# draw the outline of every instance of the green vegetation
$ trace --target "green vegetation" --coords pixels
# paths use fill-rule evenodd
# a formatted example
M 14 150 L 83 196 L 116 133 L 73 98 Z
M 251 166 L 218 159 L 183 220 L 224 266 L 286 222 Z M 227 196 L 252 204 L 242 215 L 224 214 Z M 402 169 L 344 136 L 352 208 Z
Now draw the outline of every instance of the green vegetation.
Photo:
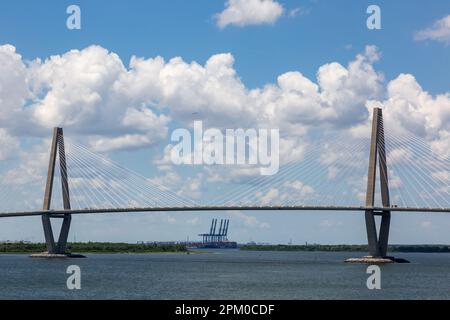
M 450 246 L 448 245 L 400 245 L 396 246 L 392 246 L 392 251 L 401 252 L 413 252 L 432 253 L 449 253 L 450 251 Z
M 68 251 L 76 253 L 153 253 L 186 252 L 187 250 L 186 246 L 174 244 L 138 244 L 116 243 L 109 243 L 90 242 L 86 243 L 68 243 Z M 20 242 L 16 243 L 0 243 L 0 253 L 37 253 L 46 251 L 46 246 L 42 243 L 29 243 Z
M 262 251 L 322 251 L 337 252 L 342 251 L 346 252 L 351 251 L 367 251 L 367 245 L 244 245 L 239 247 L 241 250 Z
M 302 251 L 311 252 L 315 251 L 332 252 L 367 252 L 368 250 L 367 245 L 319 245 L 313 244 L 311 245 L 246 245 L 240 246 L 240 250 L 261 251 Z M 450 246 L 446 245 L 391 245 L 389 248 L 389 252 L 416 252 L 433 253 L 450 252 Z
M 142 244 L 113 243 L 87 242 L 89 243 L 68 243 L 68 251 L 75 253 L 158 253 L 187 252 L 186 245 L 170 244 L 156 244 L 158 243 Z M 320 245 L 312 244 L 310 245 L 244 245 L 240 246 L 240 250 L 257 251 L 282 251 L 329 252 L 368 252 L 367 245 Z M 32 243 L 18 242 L 16 243 L 0 243 L 0 254 L 5 253 L 22 253 L 26 254 L 37 253 L 46 251 L 46 247 L 44 243 Z M 391 245 L 388 252 L 399 252 L 450 253 L 450 245 Z

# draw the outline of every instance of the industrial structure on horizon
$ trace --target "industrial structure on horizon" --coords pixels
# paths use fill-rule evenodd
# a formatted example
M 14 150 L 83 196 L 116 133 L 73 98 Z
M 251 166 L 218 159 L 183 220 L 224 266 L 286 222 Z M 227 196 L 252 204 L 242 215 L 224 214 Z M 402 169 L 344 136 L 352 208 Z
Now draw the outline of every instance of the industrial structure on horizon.
M 218 242 L 222 242 L 227 241 L 228 228 L 229 224 L 229 220 L 225 220 L 221 219 L 220 226 L 218 232 L 219 233 L 216 233 L 217 221 L 217 219 L 213 219 L 211 224 L 210 231 L 209 233 L 205 234 L 199 234 L 199 236 L 203 239 L 202 243 Z
M 211 225 L 209 233 L 199 234 L 200 237 L 202 237 L 202 243 L 196 247 L 203 248 L 237 248 L 237 243 L 235 242 L 229 241 L 227 237 L 228 233 L 229 223 L 229 219 L 221 219 L 218 231 L 217 226 L 218 219 L 213 219 Z
M 213 219 L 211 225 L 209 232 L 204 234 L 199 234 L 200 237 L 202 237 L 202 241 L 189 241 L 189 239 L 186 241 L 152 242 L 143 242 L 141 243 L 154 244 L 166 244 L 168 245 L 179 244 L 187 246 L 188 248 L 199 249 L 233 249 L 238 248 L 237 242 L 229 241 L 227 237 L 228 233 L 229 223 L 229 219 L 221 219 L 218 231 L 217 226 L 218 219 Z

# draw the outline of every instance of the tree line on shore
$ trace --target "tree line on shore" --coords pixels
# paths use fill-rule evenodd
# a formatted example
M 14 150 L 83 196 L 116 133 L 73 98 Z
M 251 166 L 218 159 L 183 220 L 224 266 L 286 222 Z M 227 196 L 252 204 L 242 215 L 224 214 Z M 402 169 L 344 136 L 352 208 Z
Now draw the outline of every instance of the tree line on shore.
M 310 245 L 246 245 L 240 246 L 240 250 L 261 251 L 301 251 L 312 252 L 316 251 L 329 252 L 368 252 L 368 245 L 322 245 L 312 244 Z M 391 252 L 412 252 L 435 253 L 444 252 L 442 253 L 450 252 L 450 245 L 390 245 L 388 250 Z
M 139 244 L 119 243 L 91 242 L 75 243 L 68 243 L 68 251 L 79 253 L 153 253 L 176 252 L 187 252 L 188 248 L 183 244 L 137 243 Z M 253 244 L 251 245 L 239 245 L 240 250 L 257 251 L 287 251 L 324 252 L 368 252 L 368 245 L 320 245 L 316 244 L 300 245 L 261 245 Z M 0 253 L 34 253 L 46 251 L 46 245 L 42 243 L 14 242 L 4 242 L 0 244 Z M 450 245 L 389 245 L 389 252 L 401 252 L 446 253 L 450 253 Z
M 145 253 L 162 252 L 160 253 L 169 252 L 184 252 L 188 250 L 185 245 L 177 244 L 162 244 L 152 243 L 146 244 L 110 243 L 92 242 L 80 243 L 68 243 L 68 252 L 87 253 Z M 30 253 L 43 252 L 47 250 L 44 243 L 11 242 L 10 242 L 0 243 L 0 253 Z

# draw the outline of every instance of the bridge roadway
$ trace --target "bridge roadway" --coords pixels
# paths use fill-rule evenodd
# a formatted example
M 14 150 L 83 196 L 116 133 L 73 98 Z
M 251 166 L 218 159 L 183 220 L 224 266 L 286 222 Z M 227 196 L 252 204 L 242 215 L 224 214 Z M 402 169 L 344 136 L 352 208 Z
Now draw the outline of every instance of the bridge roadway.
M 348 211 L 346 212 L 372 210 L 376 213 L 382 214 L 383 211 L 400 212 L 421 212 L 450 213 L 450 208 L 423 208 L 401 207 L 376 207 L 354 206 L 177 206 L 172 207 L 145 207 L 123 208 L 106 208 L 102 209 L 92 208 L 65 210 L 46 210 L 36 211 L 8 212 L 0 213 L 0 218 L 15 217 L 40 216 L 44 214 L 49 214 L 53 217 L 61 217 L 65 214 L 90 214 L 113 213 L 162 212 L 190 212 L 213 211 Z

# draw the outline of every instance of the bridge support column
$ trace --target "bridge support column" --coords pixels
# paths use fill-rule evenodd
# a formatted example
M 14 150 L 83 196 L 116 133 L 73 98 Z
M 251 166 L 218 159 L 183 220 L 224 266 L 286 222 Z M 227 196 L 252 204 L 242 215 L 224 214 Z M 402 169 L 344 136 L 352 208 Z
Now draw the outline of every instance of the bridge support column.
M 47 179 L 44 198 L 43 210 L 49 212 L 42 215 L 42 221 L 45 239 L 47 248 L 47 252 L 43 254 L 37 254 L 32 256 L 38 257 L 42 256 L 46 257 L 53 256 L 72 256 L 67 253 L 67 243 L 71 221 L 71 214 L 53 215 L 50 210 L 56 162 L 56 158 L 59 150 L 59 159 L 61 179 L 61 184 L 63 204 L 64 210 L 71 210 L 66 159 L 63 132 L 62 128 L 54 128 L 49 162 Z M 55 242 L 53 232 L 51 221 L 51 218 L 62 218 L 63 220 L 57 243 Z
M 375 212 L 372 210 L 367 210 L 365 213 L 366 227 L 368 240 L 369 256 L 377 258 L 383 258 L 387 257 L 388 243 L 389 232 L 390 222 L 390 212 L 384 211 L 381 213 Z M 375 219 L 377 215 L 381 215 L 381 221 L 380 225 L 379 234 L 377 234 Z
M 390 201 L 386 155 L 384 131 L 382 109 L 378 108 L 374 108 L 373 114 L 371 142 L 368 171 L 366 202 L 366 207 L 374 207 L 375 189 L 377 170 L 377 159 L 379 168 L 380 182 L 380 188 L 382 204 L 384 208 L 390 207 Z M 391 211 L 375 212 L 372 210 L 367 210 L 365 213 L 366 226 L 368 241 L 369 253 L 372 257 L 383 258 L 387 256 L 388 243 Z M 375 218 L 376 214 L 381 216 L 379 235 L 377 234 Z
M 384 132 L 382 109 L 378 108 L 374 108 L 373 114 L 372 129 L 367 185 L 366 200 L 366 207 L 369 208 L 374 208 L 375 188 L 377 173 L 377 163 L 379 168 L 381 200 L 383 208 L 389 208 L 390 204 L 389 185 Z M 369 257 L 365 257 L 361 259 L 347 259 L 348 262 L 397 262 L 406 262 L 406 260 L 398 260 L 387 256 L 391 214 L 391 210 L 377 211 L 373 209 L 367 209 L 365 212 L 365 219 L 368 243 Z M 379 232 L 377 232 L 376 217 L 381 216 Z

